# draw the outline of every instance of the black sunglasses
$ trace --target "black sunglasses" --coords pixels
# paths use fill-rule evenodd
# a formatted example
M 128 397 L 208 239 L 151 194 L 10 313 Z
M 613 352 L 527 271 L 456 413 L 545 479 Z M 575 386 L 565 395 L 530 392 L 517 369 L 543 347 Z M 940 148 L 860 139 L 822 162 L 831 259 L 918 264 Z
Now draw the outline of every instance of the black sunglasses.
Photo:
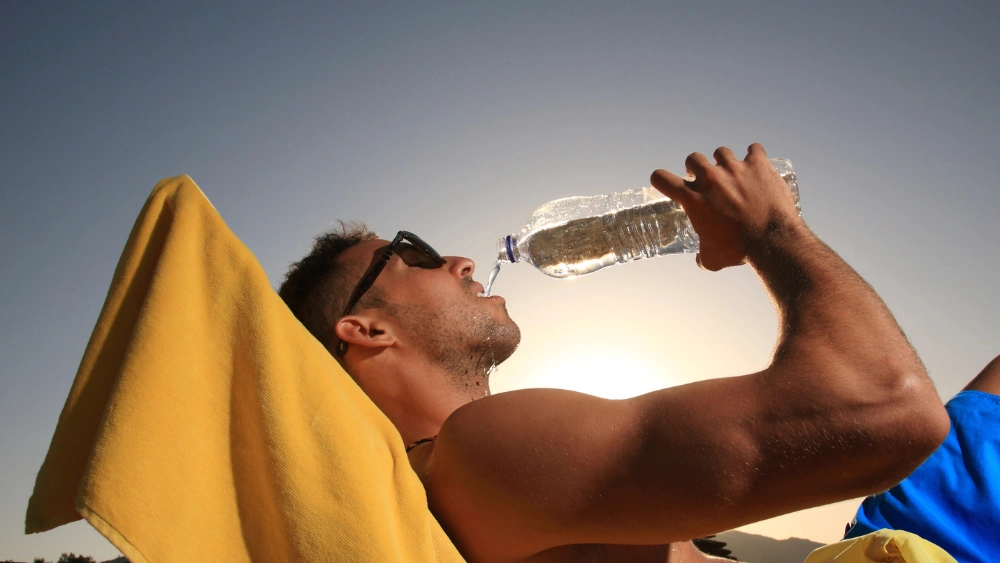
M 378 260 L 374 262 L 359 282 L 340 317 L 346 316 L 357 304 L 366 292 L 370 289 L 393 255 L 397 253 L 407 266 L 428 269 L 439 268 L 446 263 L 445 259 L 436 251 L 416 235 L 407 231 L 399 231 L 387 247 Z M 337 345 L 337 354 L 341 356 L 345 355 L 347 350 L 347 343 L 342 340 Z

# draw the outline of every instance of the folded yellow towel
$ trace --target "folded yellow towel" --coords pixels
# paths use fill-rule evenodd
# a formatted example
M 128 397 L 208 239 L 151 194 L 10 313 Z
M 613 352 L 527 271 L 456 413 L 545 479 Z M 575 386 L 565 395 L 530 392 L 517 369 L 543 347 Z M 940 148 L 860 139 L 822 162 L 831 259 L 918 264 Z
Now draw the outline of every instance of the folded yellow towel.
M 133 562 L 252 561 L 405 561 L 422 562 L 463 560 L 427 508 L 425 490 L 410 467 L 398 432 L 327 352 L 296 320 L 272 288 L 254 256 L 234 235 L 191 179 L 184 176 L 162 181 L 152 193 L 132 230 L 28 504 L 26 533 L 44 531 L 84 517 Z
M 939 546 L 912 533 L 896 530 L 882 529 L 860 537 L 840 541 L 814 550 L 804 563 L 956 563 L 955 559 Z

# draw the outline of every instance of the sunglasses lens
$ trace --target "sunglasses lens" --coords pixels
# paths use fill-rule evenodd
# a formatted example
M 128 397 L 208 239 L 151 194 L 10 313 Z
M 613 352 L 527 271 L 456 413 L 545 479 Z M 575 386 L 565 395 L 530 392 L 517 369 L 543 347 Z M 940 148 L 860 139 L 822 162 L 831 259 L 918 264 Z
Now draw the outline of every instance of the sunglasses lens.
M 399 256 L 408 266 L 429 269 L 438 268 L 444 264 L 444 260 L 435 254 L 432 249 L 430 253 L 425 249 L 421 248 L 412 244 L 405 240 L 397 247 L 396 252 Z

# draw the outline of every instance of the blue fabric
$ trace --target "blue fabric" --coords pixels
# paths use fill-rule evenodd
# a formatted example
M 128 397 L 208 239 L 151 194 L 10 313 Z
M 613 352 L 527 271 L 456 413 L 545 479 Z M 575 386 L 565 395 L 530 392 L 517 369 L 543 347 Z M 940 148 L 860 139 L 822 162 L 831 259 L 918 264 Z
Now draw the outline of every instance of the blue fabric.
M 887 491 L 864 500 L 845 538 L 857 537 L 882 528 L 889 528 L 912 532 L 938 545 L 947 551 L 960 563 L 993 563 L 1000 560 L 1000 397 L 979 391 L 963 391 L 946 404 L 952 427 L 944 443 L 917 469 L 899 484 Z

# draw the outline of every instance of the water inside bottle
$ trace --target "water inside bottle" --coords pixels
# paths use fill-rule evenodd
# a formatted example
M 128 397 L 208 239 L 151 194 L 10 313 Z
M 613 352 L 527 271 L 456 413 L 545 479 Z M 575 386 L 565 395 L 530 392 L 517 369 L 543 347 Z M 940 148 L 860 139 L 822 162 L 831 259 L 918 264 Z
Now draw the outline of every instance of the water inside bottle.
M 501 265 L 501 261 L 497 260 L 494 266 L 489 275 L 487 283 L 484 289 L 483 297 L 489 297 L 491 294 L 491 289 L 494 282 L 499 272 Z
M 597 216 L 572 220 L 533 233 L 522 243 L 530 248 L 530 261 L 548 275 L 560 278 L 575 277 L 617 263 L 669 253 L 686 251 L 684 242 L 678 234 L 684 232 L 686 216 L 681 208 L 672 200 L 664 199 L 647 204 Z

